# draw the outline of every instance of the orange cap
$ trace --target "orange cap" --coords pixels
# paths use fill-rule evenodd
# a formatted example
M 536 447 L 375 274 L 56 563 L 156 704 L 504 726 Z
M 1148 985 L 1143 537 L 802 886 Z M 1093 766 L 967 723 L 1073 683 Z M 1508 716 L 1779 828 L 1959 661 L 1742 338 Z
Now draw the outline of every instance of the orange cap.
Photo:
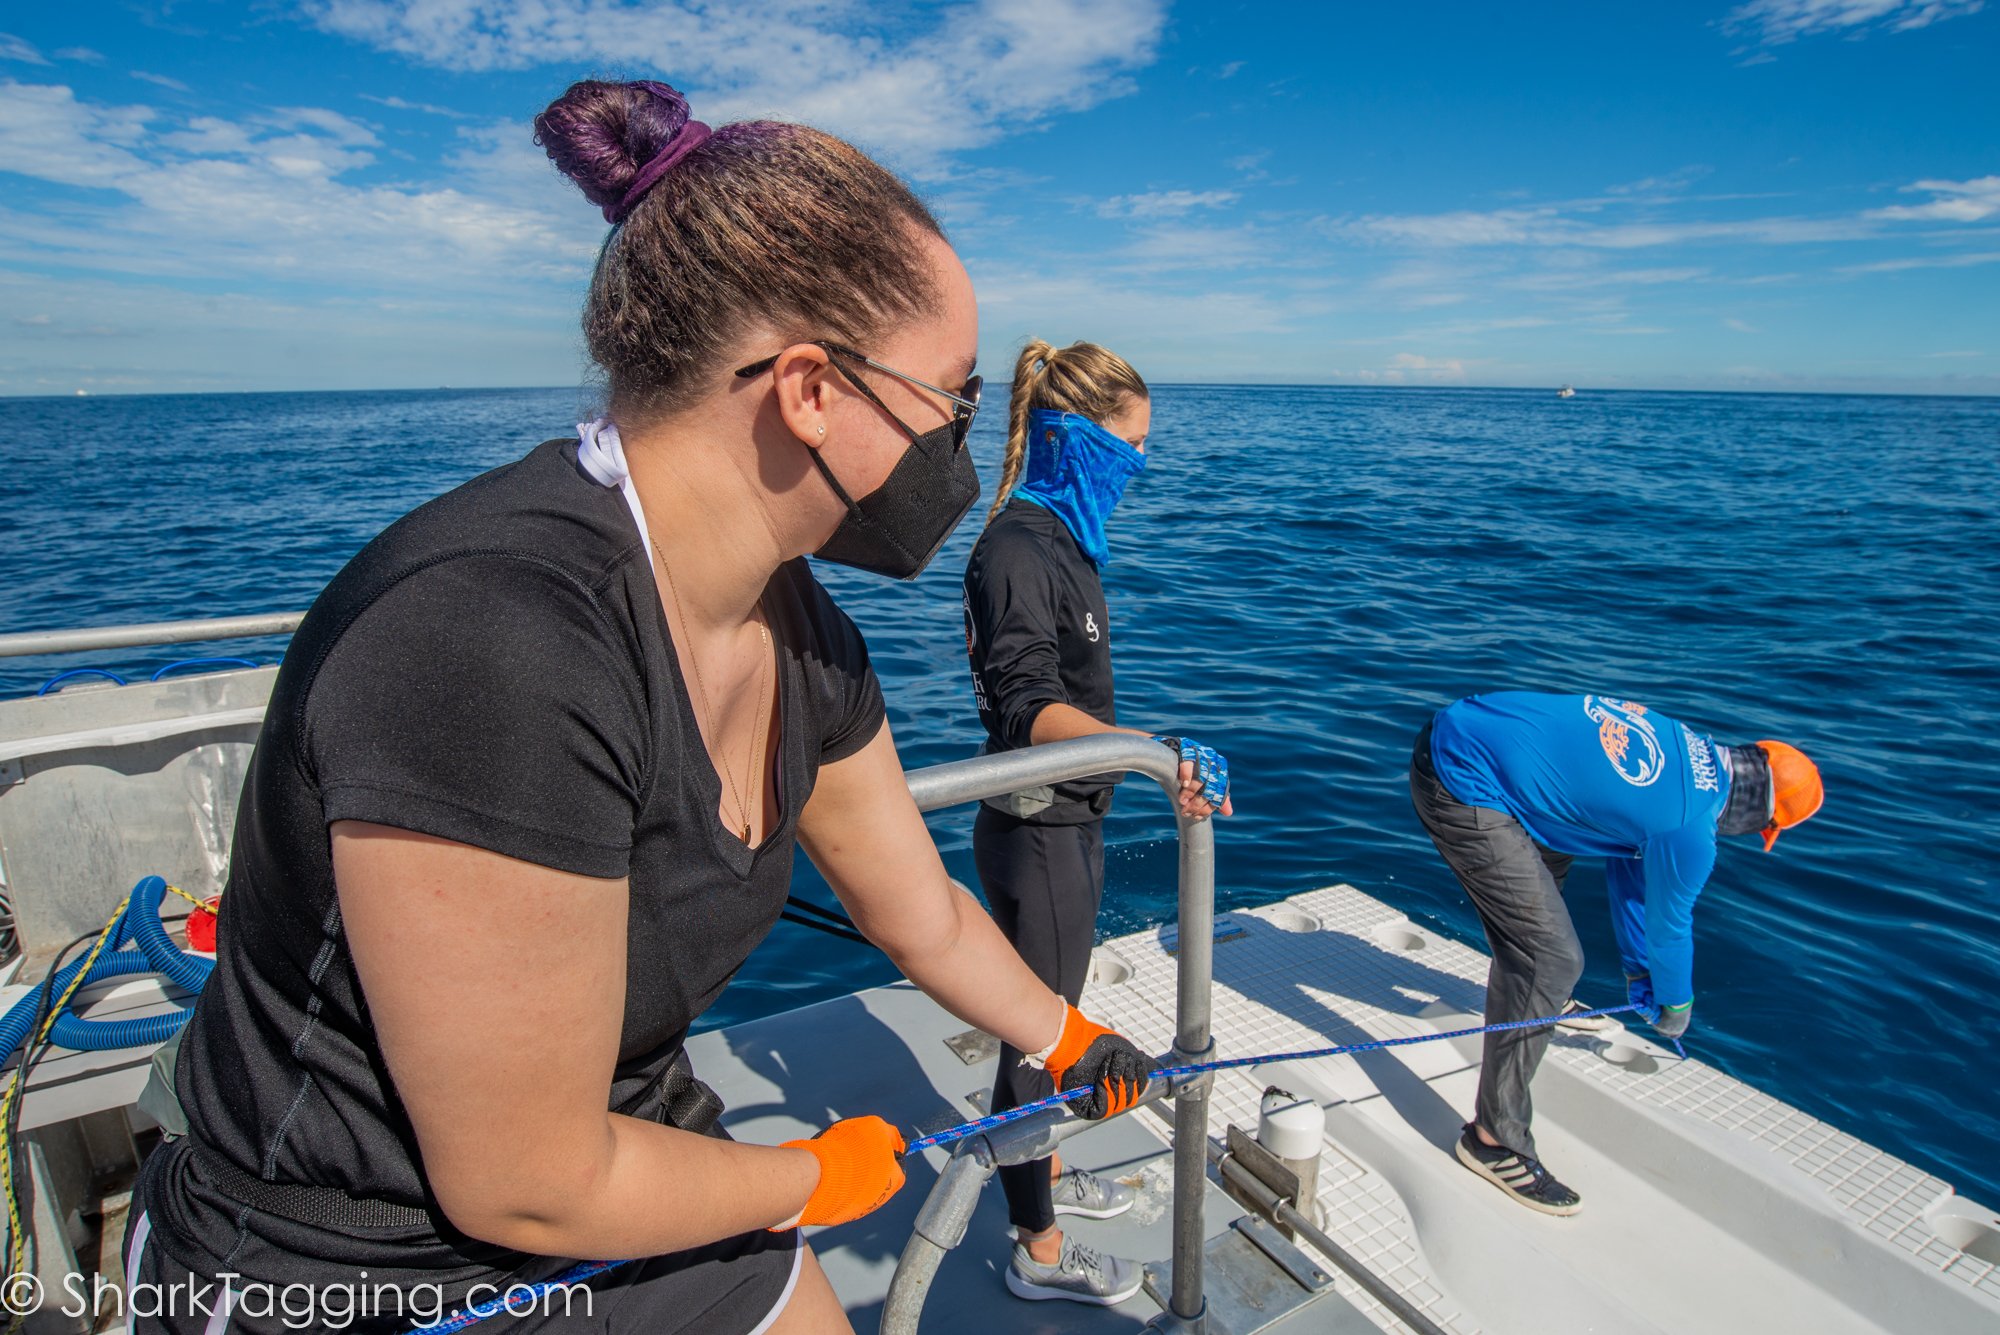
M 1820 774 L 1813 762 L 1801 751 L 1783 742 L 1765 739 L 1757 744 L 1766 754 L 1769 765 L 1773 799 L 1770 821 L 1761 831 L 1767 852 L 1772 849 L 1781 831 L 1803 822 L 1818 812 L 1824 800 L 1824 789 Z

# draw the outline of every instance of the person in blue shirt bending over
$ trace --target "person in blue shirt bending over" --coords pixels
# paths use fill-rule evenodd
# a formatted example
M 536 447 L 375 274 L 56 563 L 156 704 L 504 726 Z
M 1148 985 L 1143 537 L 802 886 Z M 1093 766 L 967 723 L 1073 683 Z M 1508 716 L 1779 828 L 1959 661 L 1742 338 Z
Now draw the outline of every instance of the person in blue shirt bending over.
M 1692 1014 L 1692 908 L 1715 863 L 1718 835 L 1761 833 L 1768 852 L 1782 830 L 1813 816 L 1824 798 L 1819 772 L 1803 752 L 1778 741 L 1726 747 L 1638 703 L 1603 696 L 1502 692 L 1464 698 L 1436 714 L 1417 737 L 1409 779 L 1415 810 L 1480 914 L 1491 954 L 1485 1021 L 1498 1024 L 1584 1008 L 1570 1000 L 1583 965 L 1581 946 L 1561 892 L 1574 856 L 1605 856 L 1613 927 L 1628 980 L 1628 999 L 1661 1035 L 1676 1039 L 1687 1030 Z M 1541 1165 L 1531 1131 L 1530 1082 L 1548 1046 L 1549 1027 L 1487 1034 L 1475 1111 L 1455 1149 L 1461 1162 L 1526 1206 L 1551 1215 L 1574 1214 L 1582 1199 Z

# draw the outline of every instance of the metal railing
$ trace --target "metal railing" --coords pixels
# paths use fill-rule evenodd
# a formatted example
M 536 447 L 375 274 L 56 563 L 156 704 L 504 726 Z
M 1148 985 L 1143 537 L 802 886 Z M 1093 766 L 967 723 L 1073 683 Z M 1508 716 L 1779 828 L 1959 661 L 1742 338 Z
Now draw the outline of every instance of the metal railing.
M 300 611 L 233 617 L 137 624 L 118 626 L 0 634 L 0 657 L 69 653 L 101 649 L 242 638 L 289 633 L 298 627 L 306 613 Z
M 923 1206 L 888 1293 L 879 1328 L 881 1335 L 914 1335 L 928 1291 L 944 1253 L 962 1241 L 982 1184 L 1000 1166 L 1047 1158 L 1062 1139 L 1093 1124 L 1057 1107 L 960 1142 Z M 1148 739 L 1128 734 L 1105 734 L 932 766 L 906 774 L 919 809 L 928 811 L 1084 777 L 1134 772 L 1154 779 L 1174 802 L 1180 789 L 1175 753 Z M 1171 1085 L 1156 1078 L 1140 1102 L 1174 1099 L 1172 1271 L 1168 1307 L 1147 1329 L 1196 1335 L 1207 1328 L 1203 1291 L 1204 1199 L 1207 1183 L 1209 1075 Z M 1173 1064 L 1195 1064 L 1212 1056 L 1210 999 L 1214 912 L 1214 841 L 1211 821 L 1178 817 L 1179 865 L 1176 1035 Z
M 1062 1140 L 1093 1125 L 1057 1107 L 960 1142 L 919 1215 L 915 1231 L 898 1265 L 879 1327 L 881 1335 L 913 1335 L 942 1254 L 962 1240 L 981 1186 L 999 1166 L 1047 1158 Z M 1159 784 L 1172 803 L 1179 794 L 1178 762 L 1172 750 L 1134 734 L 1105 734 L 932 766 L 905 774 L 919 809 L 930 811 L 1075 779 L 1108 774 L 1143 774 Z M 1168 1308 L 1147 1329 L 1196 1335 L 1206 1331 L 1203 1268 L 1208 1104 L 1212 1075 L 1153 1081 L 1134 1108 L 1171 1097 L 1174 1101 L 1172 1272 Z M 1176 1035 L 1172 1063 L 1195 1064 L 1212 1056 L 1210 999 L 1214 912 L 1214 849 L 1212 824 L 1177 816 L 1179 863 Z M 0 635 L 0 658 L 290 633 L 305 613 L 286 613 Z

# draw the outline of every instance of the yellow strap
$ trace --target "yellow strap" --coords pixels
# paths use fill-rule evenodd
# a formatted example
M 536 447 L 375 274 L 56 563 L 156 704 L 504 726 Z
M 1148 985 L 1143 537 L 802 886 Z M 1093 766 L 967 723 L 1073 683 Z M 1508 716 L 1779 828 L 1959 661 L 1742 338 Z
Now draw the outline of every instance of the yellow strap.
M 11 1124 L 13 1107 L 24 1094 L 29 1057 L 45 1039 L 70 1001 L 81 987 L 92 966 L 111 940 L 113 929 L 127 909 L 130 899 L 129 894 L 114 911 L 61 997 L 55 1001 L 39 1031 L 31 1035 L 22 1049 L 22 1059 L 0 1099 L 0 1194 L 4 1195 L 9 1233 L 7 1248 L 8 1271 L 11 1275 L 24 1272 L 27 1265 L 27 1253 L 19 1202 L 14 1190 L 13 1155 L 14 1147 L 4 1134 L 4 1129 Z M 7 1328 L 10 1335 L 19 1328 L 26 1317 L 18 1314 Z
M 165 888 L 173 894 L 178 896 L 199 908 L 213 912 L 209 905 L 176 885 L 169 884 Z

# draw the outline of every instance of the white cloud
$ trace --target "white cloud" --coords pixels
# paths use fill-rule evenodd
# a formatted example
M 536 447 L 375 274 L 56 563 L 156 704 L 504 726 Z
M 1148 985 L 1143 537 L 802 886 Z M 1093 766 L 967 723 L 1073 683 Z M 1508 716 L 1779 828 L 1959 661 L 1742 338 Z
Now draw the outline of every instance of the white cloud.
M 210 116 L 191 118 L 182 129 L 165 133 L 157 138 L 161 145 L 195 156 L 230 156 L 250 153 L 254 140 L 252 127 Z
M 1907 192 L 1926 192 L 1933 196 L 1931 201 L 1922 205 L 1892 206 L 1872 211 L 1869 216 L 1885 219 L 1977 222 L 2000 214 L 2000 174 L 1965 181 L 1923 180 L 1902 188 Z
M 1593 267 L 1573 267 L 1533 273 L 1506 280 L 1506 286 L 1536 291 L 1571 291 L 1596 288 L 1671 285 L 1702 281 L 1711 276 L 1710 269 L 1692 266 L 1614 269 Z
M 1336 225 L 1339 230 L 1364 239 L 1440 248 L 1518 244 L 1554 244 L 1557 239 L 1555 229 L 1565 226 L 1556 209 L 1510 209 L 1485 212 L 1462 210 L 1430 215 L 1372 215 Z
M 697 116 L 712 122 L 759 116 L 794 118 L 844 134 L 912 169 L 935 171 L 950 152 L 979 146 L 1063 112 L 1081 110 L 1132 90 L 1129 73 L 1152 62 L 1165 26 L 1165 0 L 964 0 L 930 8 L 931 26 L 911 40 L 890 44 L 852 6 L 813 0 L 783 0 L 764 6 L 716 5 L 691 0 L 643 5 L 622 0 L 307 0 L 306 13 L 321 29 L 458 72 L 585 65 L 653 74 L 688 91 Z
M 361 147 L 377 147 L 381 143 L 372 129 L 336 112 L 327 109 L 306 107 L 277 108 L 277 115 L 283 123 L 296 127 L 316 129 L 345 145 Z
M 1020 342 L 1031 335 L 1065 342 L 1079 337 L 1104 341 L 1139 362 L 1148 353 L 1186 353 L 1185 330 L 1200 330 L 1201 357 L 1211 363 L 1241 349 L 1252 366 L 1258 357 L 1256 335 L 1296 335 L 1307 322 L 1326 315 L 1328 303 L 1308 291 L 1265 292 L 1255 283 L 1180 286 L 1147 277 L 1129 278 L 1108 271 L 1091 257 L 1015 266 L 987 264 L 974 257 L 970 264 L 980 297 L 983 359 L 1010 366 Z
M 48 65 L 48 61 L 34 45 L 17 36 L 0 32 L 0 60 L 9 60 L 37 65 Z
M 380 96 L 364 93 L 359 95 L 362 100 L 398 110 L 411 111 L 453 119 L 470 119 L 468 113 L 429 103 L 409 101 L 397 96 Z
M 1984 0 L 1751 0 L 1730 12 L 1723 20 L 1724 27 L 1734 30 L 1755 29 L 1764 44 L 1778 45 L 1815 35 L 1876 29 L 1897 32 L 1919 29 L 1940 22 L 1977 13 L 1984 8 Z
M 1901 258 L 1843 267 L 1841 272 L 1853 274 L 1891 272 L 1930 268 L 1955 268 L 1975 266 L 2000 262 L 2000 252 L 1963 252 L 1954 254 Z
M 1468 370 L 1472 368 L 1493 365 L 1489 360 L 1448 357 L 1434 357 L 1405 352 L 1396 354 L 1385 366 L 1354 369 L 1335 368 L 1324 373 L 1322 378 L 1337 382 L 1389 385 L 1458 385 L 1468 383 Z
M 190 87 L 181 80 L 167 76 L 140 70 L 131 70 L 130 77 L 181 93 L 187 93 L 191 91 Z
M 1651 176 L 1634 181 L 1605 188 L 1605 193 L 1613 196 L 1677 194 L 1683 192 L 1696 181 L 1709 173 L 1711 169 L 1702 165 L 1692 165 L 1658 176 Z
M 1440 370 L 1462 375 L 1465 363 L 1460 358 L 1436 359 L 1412 353 L 1398 353 L 1391 360 L 1389 364 L 1392 369 L 1409 370 Z
M 115 107 L 78 103 L 68 87 L 0 81 L 0 169 L 61 184 L 88 186 L 111 184 L 144 170 L 145 164 L 128 150 L 142 137 L 154 113 L 144 106 Z
M 122 391 L 393 387 L 550 383 L 576 364 L 574 293 L 535 306 L 497 301 L 482 304 L 475 319 L 459 302 L 382 297 L 344 301 L 302 301 L 244 292 L 190 292 L 178 285 L 137 280 L 10 273 L 0 268 L 0 309 L 60 313 L 11 331 L 0 325 L 0 393 L 69 393 L 77 388 Z
M 1762 331 L 1748 322 L 1736 317 L 1725 317 L 1722 322 L 1725 327 L 1735 332 L 1747 334 L 1758 334 Z
M 21 214 L 0 210 L 0 257 L 154 277 L 262 279 L 325 287 L 340 295 L 416 291 L 438 298 L 475 291 L 494 294 L 539 281 L 558 284 L 571 302 L 602 233 L 601 224 L 539 156 L 525 126 L 496 127 L 471 137 L 449 158 L 442 179 L 419 185 L 359 184 L 345 178 L 374 163 L 374 131 L 327 108 L 283 107 L 237 122 L 209 116 L 170 122 L 151 109 L 80 102 L 68 87 L 0 82 L 0 171 L 105 191 L 103 198 Z
M 107 59 L 102 53 L 90 48 L 79 46 L 59 48 L 53 54 L 58 59 L 89 64 L 102 64 Z
M 1875 230 L 1863 220 L 1840 217 L 1823 219 L 1783 217 L 1709 221 L 1705 220 L 1615 223 L 1567 213 L 1554 206 L 1485 211 L 1461 211 L 1424 215 L 1373 215 L 1332 223 L 1334 231 L 1366 240 L 1428 248 L 1515 246 L 1556 246 L 1622 250 L 1713 241 L 1789 244 L 1862 239 Z
M 1194 210 L 1224 207 L 1239 199 L 1238 192 L 1231 190 L 1211 190 L 1205 191 L 1169 190 L 1113 197 L 1102 202 L 1097 209 L 1098 215 L 1109 218 L 1127 218 L 1140 220 L 1181 217 Z

